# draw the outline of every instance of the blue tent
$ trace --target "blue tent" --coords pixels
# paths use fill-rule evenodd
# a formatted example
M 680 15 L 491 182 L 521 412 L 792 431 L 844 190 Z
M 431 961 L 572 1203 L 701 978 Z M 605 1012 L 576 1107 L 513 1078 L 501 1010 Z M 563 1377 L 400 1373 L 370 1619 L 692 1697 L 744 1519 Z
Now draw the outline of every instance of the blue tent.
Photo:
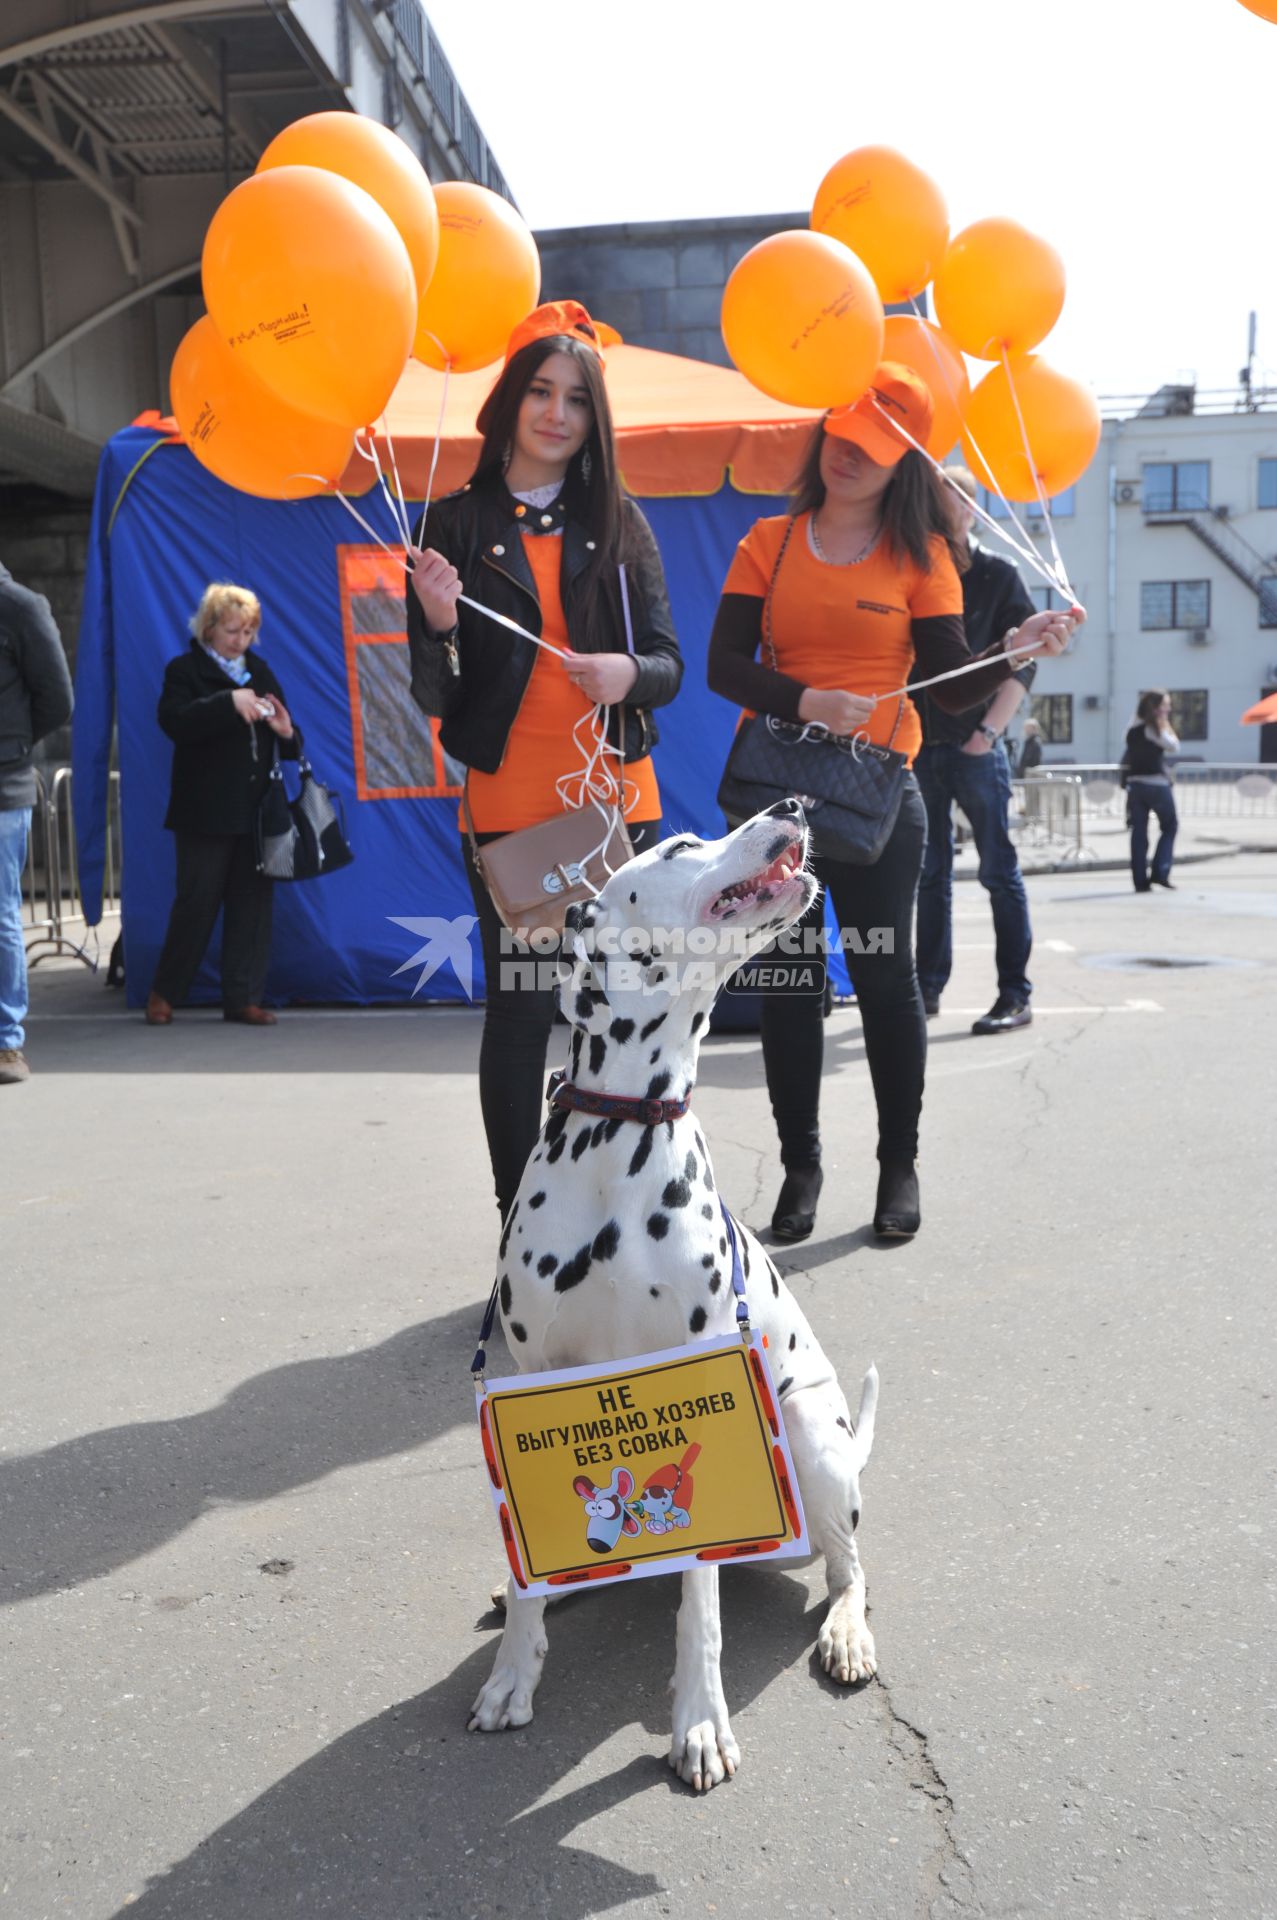
M 90 925 L 101 917 L 108 769 L 116 714 L 124 842 L 122 902 L 129 1003 L 142 1004 L 162 942 L 174 888 L 173 837 L 163 829 L 172 749 L 155 720 L 164 664 L 187 645 L 187 621 L 208 581 L 226 578 L 252 587 L 263 603 L 262 649 L 279 678 L 319 776 L 342 794 L 355 864 L 323 881 L 278 888 L 269 996 L 279 1002 L 405 1003 L 414 998 L 464 1000 L 465 988 L 448 966 L 423 982 L 411 958 L 423 942 L 400 922 L 428 915 L 449 920 L 472 911 L 452 790 L 458 775 L 409 697 L 401 596 L 385 557 L 335 499 L 273 504 L 228 489 L 155 428 L 135 425 L 116 434 L 104 450 L 98 476 L 77 668 L 73 755 L 76 826 L 82 892 Z M 784 501 L 724 486 L 716 494 L 643 500 L 662 552 L 686 667 L 683 692 L 661 715 L 656 761 L 668 828 L 716 835 L 724 829 L 714 796 L 738 715 L 705 687 L 706 643 L 721 586 L 736 543 L 756 517 L 781 510 Z M 359 509 L 387 542 L 396 540 L 391 514 L 378 495 L 369 494 Z M 216 937 L 191 999 L 212 1004 L 218 1000 Z M 483 990 L 475 940 L 475 995 Z

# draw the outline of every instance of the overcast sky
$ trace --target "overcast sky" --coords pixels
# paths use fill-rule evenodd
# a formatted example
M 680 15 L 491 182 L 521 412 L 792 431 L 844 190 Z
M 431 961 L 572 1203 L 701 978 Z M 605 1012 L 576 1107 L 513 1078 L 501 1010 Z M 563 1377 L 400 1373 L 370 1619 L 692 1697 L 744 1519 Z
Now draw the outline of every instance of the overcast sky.
M 528 0 L 426 0 L 429 19 L 524 214 L 534 228 L 806 211 L 823 174 L 841 154 L 868 142 L 895 145 L 929 173 L 948 197 L 952 231 L 988 214 L 1010 215 L 1041 233 L 1062 253 L 1069 277 L 1065 311 L 1042 353 L 1105 396 L 1150 391 L 1166 381 L 1195 377 L 1201 387 L 1233 387 L 1246 354 L 1247 313 L 1259 310 L 1257 371 L 1277 387 L 1277 138 L 1277 29 L 1231 0 L 987 0 L 967 8 L 947 0 L 895 0 L 869 8 L 860 0 L 708 0 L 539 6 Z

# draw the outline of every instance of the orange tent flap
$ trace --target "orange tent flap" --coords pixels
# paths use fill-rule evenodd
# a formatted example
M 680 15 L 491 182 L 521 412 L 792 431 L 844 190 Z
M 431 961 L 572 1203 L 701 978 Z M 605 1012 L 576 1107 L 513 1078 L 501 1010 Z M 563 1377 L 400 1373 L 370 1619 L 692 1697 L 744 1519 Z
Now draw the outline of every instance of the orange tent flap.
M 791 483 L 814 412 L 770 400 L 734 370 L 620 343 L 606 353 L 607 383 L 617 436 L 620 467 L 630 491 L 646 497 L 717 492 L 729 467 L 736 485 L 744 491 L 779 492 Z M 374 435 L 385 467 L 387 424 L 405 491 L 411 499 L 424 498 L 443 395 L 444 375 L 411 360 Z M 480 444 L 474 421 L 500 370 L 495 366 L 482 372 L 450 376 L 443 416 L 443 431 L 433 491 L 436 497 L 462 484 L 472 471 Z M 371 463 L 356 456 L 342 479 L 345 491 L 364 492 L 376 481 Z

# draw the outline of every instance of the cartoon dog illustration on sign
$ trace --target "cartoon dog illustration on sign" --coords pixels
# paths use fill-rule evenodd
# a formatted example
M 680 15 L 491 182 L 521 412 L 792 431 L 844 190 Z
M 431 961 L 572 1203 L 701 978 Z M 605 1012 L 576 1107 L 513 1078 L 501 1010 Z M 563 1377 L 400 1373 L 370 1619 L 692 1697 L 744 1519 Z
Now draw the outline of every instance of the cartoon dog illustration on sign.
M 678 1464 L 668 1463 L 654 1470 L 645 1481 L 642 1494 L 629 1501 L 630 1512 L 643 1520 L 650 1534 L 660 1535 L 690 1526 L 690 1510 L 693 1494 L 693 1482 L 689 1471 L 701 1452 L 700 1444 L 692 1443 Z
M 578 1475 L 573 1481 L 573 1490 L 584 1504 L 587 1521 L 587 1545 L 597 1554 L 609 1553 L 615 1547 L 622 1534 L 637 1535 L 641 1530 L 638 1521 L 628 1509 L 627 1505 L 634 1488 L 633 1476 L 626 1468 L 616 1467 L 607 1488 L 599 1488 L 585 1475 Z

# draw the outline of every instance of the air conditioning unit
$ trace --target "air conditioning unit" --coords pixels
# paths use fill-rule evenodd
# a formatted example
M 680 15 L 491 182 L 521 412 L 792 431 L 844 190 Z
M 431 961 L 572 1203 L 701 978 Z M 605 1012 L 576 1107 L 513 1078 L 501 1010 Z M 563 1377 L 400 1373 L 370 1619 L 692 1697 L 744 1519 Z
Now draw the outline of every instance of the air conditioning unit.
M 1190 645 L 1196 647 L 1205 647 L 1213 644 L 1214 637 L 1212 631 L 1205 629 L 1197 629 L 1189 631 L 1188 640 Z
M 1083 709 L 1087 711 L 1097 711 L 1103 708 L 1104 701 L 1101 696 L 1092 694 L 1084 696 L 1082 702 Z
M 1138 500 L 1141 493 L 1141 486 L 1139 482 L 1119 482 L 1117 484 L 1117 501 L 1122 504 L 1129 504 Z

